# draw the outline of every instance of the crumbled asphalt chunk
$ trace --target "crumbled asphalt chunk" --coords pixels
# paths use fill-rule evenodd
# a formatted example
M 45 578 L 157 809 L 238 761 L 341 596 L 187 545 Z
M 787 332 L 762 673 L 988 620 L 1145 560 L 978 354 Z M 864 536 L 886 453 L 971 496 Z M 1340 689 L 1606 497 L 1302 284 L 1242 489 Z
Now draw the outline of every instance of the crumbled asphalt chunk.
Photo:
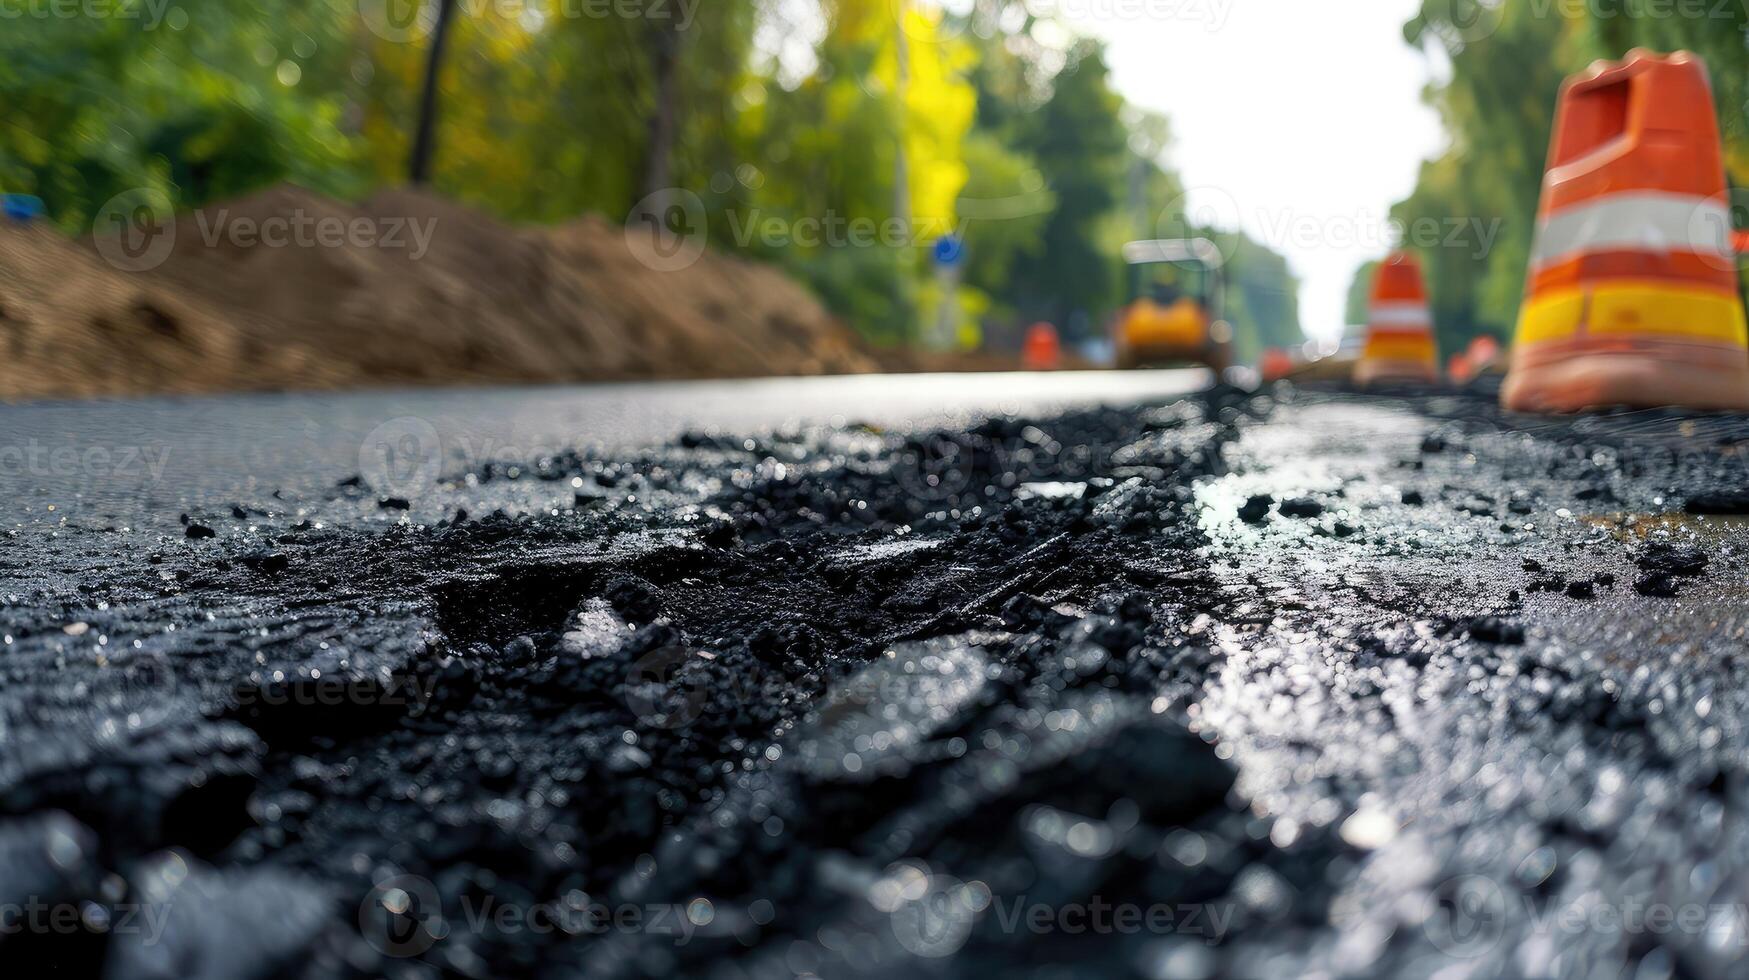
M 410 509 L 411 505 L 410 501 L 402 497 L 386 496 L 378 499 L 378 508 L 386 510 L 406 511 Z
M 1404 505 L 1415 506 L 1420 506 L 1424 504 L 1424 496 L 1420 491 L 1414 490 L 1405 491 L 1400 494 L 1400 500 Z
M 1255 524 L 1263 522 L 1267 517 L 1274 503 L 1274 498 L 1267 494 L 1251 495 L 1238 510 L 1238 516 L 1246 523 Z
M 1438 454 L 1444 452 L 1448 446 L 1445 438 L 1438 434 L 1429 434 L 1421 440 L 1420 449 L 1423 454 Z
M 1695 577 L 1703 575 L 1709 561 L 1708 555 L 1698 547 L 1677 545 L 1661 542 L 1654 542 L 1645 546 L 1635 558 L 1637 566 L 1644 571 L 1686 577 Z
M 204 539 L 214 537 L 216 533 L 213 528 L 204 524 L 191 522 L 185 526 L 185 537 L 192 539 Z
M 1285 500 L 1280 503 L 1278 510 L 1283 516 L 1293 518 L 1314 518 L 1323 514 L 1325 508 L 1323 504 L 1315 498 L 1307 497 L 1297 497 Z
M 1568 583 L 1565 590 L 1567 596 L 1577 599 L 1591 599 L 1595 597 L 1595 585 L 1592 581 L 1584 580 L 1577 580 Z
M 1638 593 L 1648 596 L 1669 598 L 1678 596 L 1680 591 L 1679 579 L 1674 574 L 1662 571 L 1654 571 L 1640 575 L 1635 579 L 1634 588 Z
M 1685 502 L 1684 508 L 1687 513 L 1701 515 L 1739 516 L 1749 514 L 1749 490 L 1707 492 L 1690 495 Z
M 333 896 L 302 876 L 272 869 L 217 872 L 182 854 L 167 852 L 148 860 L 135 874 L 131 889 L 138 903 L 155 914 L 115 929 L 105 975 L 142 980 L 270 980 L 281 977 L 338 975 L 349 969 L 335 940 L 341 927 L 332 919 Z M 372 936 L 387 947 L 390 934 L 384 931 Z M 367 930 L 376 925 L 362 911 Z
M 97 852 L 97 841 L 91 831 L 64 813 L 49 812 L 41 815 L 0 820 L 0 904 L 8 908 L 20 908 L 34 896 L 41 902 L 71 901 L 95 892 L 98 884 L 91 862 Z
M 288 556 L 281 552 L 271 551 L 259 551 L 241 556 L 238 560 L 245 566 L 263 574 L 274 575 L 285 571 L 290 565 Z
M 1470 619 L 1467 623 L 1467 629 L 1470 636 L 1482 642 L 1511 645 L 1522 645 L 1525 641 L 1525 631 L 1522 623 L 1517 620 L 1494 616 L 1483 616 Z
M 1496 506 L 1490 501 L 1473 496 L 1458 504 L 1457 509 L 1462 512 L 1470 514 L 1474 516 L 1491 517 L 1495 514 Z

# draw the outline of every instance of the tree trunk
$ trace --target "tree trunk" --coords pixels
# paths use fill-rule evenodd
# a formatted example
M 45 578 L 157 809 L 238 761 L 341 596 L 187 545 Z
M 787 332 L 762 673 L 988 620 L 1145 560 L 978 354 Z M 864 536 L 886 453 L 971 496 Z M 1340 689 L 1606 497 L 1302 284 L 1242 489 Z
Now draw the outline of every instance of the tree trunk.
M 416 131 L 409 162 L 409 181 L 415 186 L 429 183 L 435 147 L 440 78 L 447 36 L 456 0 L 438 0 L 439 4 L 437 19 L 432 35 L 425 68 Z
M 648 121 L 646 164 L 643 183 L 643 193 L 649 196 L 670 190 L 673 184 L 672 160 L 678 125 L 678 90 L 680 33 L 676 30 L 665 26 L 652 27 L 650 38 L 652 67 L 655 84 L 655 103 Z

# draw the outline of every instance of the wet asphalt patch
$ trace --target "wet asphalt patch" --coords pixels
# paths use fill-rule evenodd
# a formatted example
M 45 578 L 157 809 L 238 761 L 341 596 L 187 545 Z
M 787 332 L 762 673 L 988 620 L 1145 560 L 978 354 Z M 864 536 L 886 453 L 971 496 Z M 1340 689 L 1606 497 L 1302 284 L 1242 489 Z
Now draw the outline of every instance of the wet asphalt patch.
M 81 529 L 12 538 L 0 564 L 0 908 L 73 909 L 66 929 L 42 921 L 0 938 L 11 962 L 139 975 L 308 976 L 690 975 L 1108 973 L 1185 977 L 1474 970 L 1563 973 L 1578 962 L 1724 977 L 1745 959 L 1730 913 L 1741 870 L 1727 853 L 1741 780 L 1741 535 L 1726 515 L 1745 425 L 1732 417 L 1628 416 L 1562 422 L 1506 417 L 1472 396 L 1359 397 L 1278 389 L 1257 395 L 1224 388 L 1168 404 L 986 420 L 949 432 L 888 432 L 860 425 L 754 438 L 697 432 L 647 454 L 507 460 L 455 475 L 410 500 L 352 479 L 297 511 L 272 498 L 190 518 L 177 536 Z M 1562 927 L 1527 911 L 1598 905 L 1699 908 L 1696 929 Z

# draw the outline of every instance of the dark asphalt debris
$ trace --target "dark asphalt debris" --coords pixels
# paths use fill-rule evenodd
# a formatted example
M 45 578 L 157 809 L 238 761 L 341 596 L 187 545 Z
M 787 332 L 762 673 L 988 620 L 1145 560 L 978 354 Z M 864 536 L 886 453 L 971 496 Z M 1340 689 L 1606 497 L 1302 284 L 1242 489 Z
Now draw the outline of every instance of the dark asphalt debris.
M 1238 510 L 1238 517 L 1247 523 L 1254 524 L 1262 523 L 1267 517 L 1274 504 L 1274 499 L 1270 495 L 1264 494 L 1250 496 Z
M 0 910 L 34 902 L 75 910 L 76 928 L 0 932 L 0 953 L 17 973 L 156 977 L 835 976 L 1741 975 L 1749 956 L 1731 921 L 1692 932 L 1536 931 L 1535 916 L 1474 917 L 1492 908 L 1740 904 L 1748 689 L 1733 651 L 1747 628 L 1728 611 L 1700 610 L 1727 647 L 1660 621 L 1691 607 L 1620 593 L 1585 603 L 1627 573 L 1641 596 L 1712 595 L 1743 572 L 1735 552 L 1654 510 L 1675 481 L 1634 469 L 1646 418 L 1520 423 L 1475 397 L 1246 392 L 1224 386 L 1169 404 L 990 419 L 933 433 L 828 428 L 744 438 L 703 431 L 617 458 L 579 452 L 474 465 L 421 497 L 348 480 L 306 511 L 268 500 L 239 503 L 251 523 L 200 549 L 148 534 L 62 528 L 6 552 L 0 575 Z M 1462 516 L 1499 503 L 1537 502 L 1535 519 L 1499 525 Z M 1284 446 L 1267 435 L 1290 424 L 1321 435 Z M 1312 458 L 1331 468 L 1329 484 L 1305 477 Z M 1680 658 L 1645 645 L 1688 642 Z
M 1473 638 L 1483 642 L 1500 644 L 1521 645 L 1525 640 L 1525 633 L 1522 623 L 1501 617 L 1491 616 L 1484 616 L 1469 620 L 1468 631 Z
M 1685 504 L 1686 513 L 1701 515 L 1717 515 L 1736 516 L 1749 515 L 1749 491 L 1738 490 L 1694 494 L 1689 496 Z

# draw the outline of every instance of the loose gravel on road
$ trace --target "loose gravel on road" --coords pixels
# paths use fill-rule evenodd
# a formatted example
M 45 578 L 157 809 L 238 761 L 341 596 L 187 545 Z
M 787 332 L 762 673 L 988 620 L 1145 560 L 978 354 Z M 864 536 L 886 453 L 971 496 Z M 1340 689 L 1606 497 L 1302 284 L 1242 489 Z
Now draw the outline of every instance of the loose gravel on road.
M 508 459 L 454 473 L 372 472 L 320 494 L 272 493 L 147 530 L 95 521 L 20 525 L 0 539 L 0 953 L 18 972 L 121 977 L 872 976 L 1531 976 L 1734 977 L 1749 971 L 1749 697 L 1745 661 L 1749 419 L 1645 412 L 1558 420 L 1502 415 L 1483 394 L 1325 393 L 1283 386 L 911 432 L 854 424 L 761 435 L 696 431 L 649 452 Z

